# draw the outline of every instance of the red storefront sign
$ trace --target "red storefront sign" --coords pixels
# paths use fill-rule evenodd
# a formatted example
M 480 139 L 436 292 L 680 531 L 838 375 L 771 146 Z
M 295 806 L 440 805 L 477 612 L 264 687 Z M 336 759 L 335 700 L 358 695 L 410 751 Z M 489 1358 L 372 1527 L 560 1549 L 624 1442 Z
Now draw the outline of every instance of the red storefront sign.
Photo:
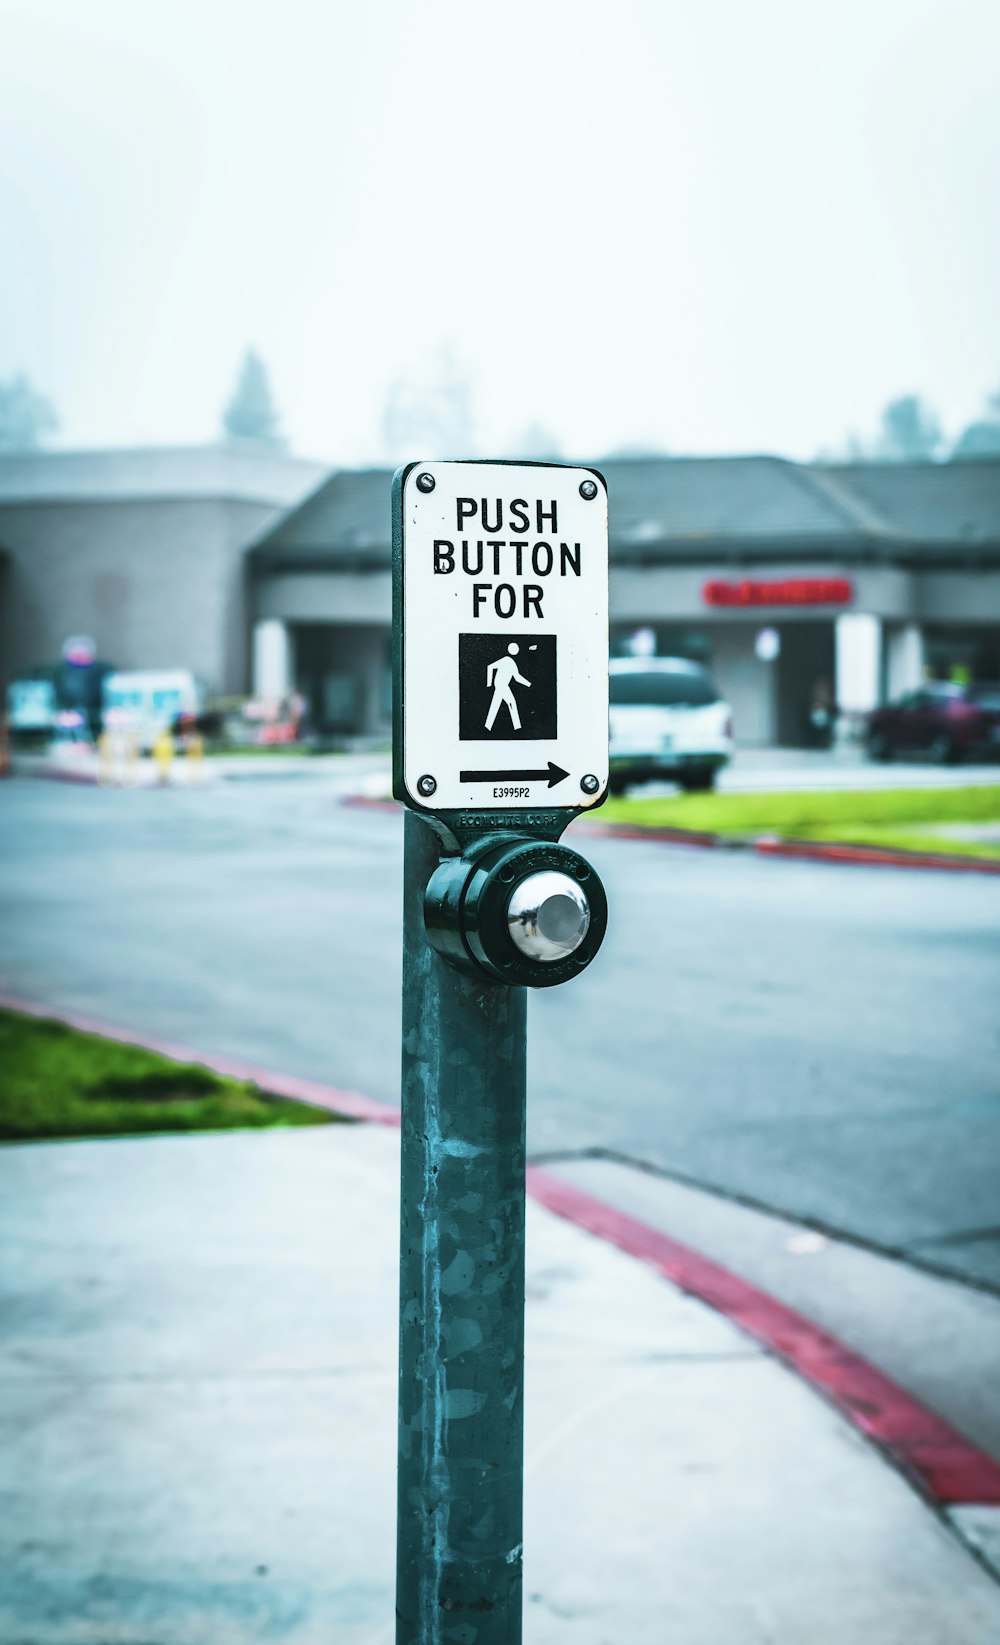
M 791 578 L 776 580 L 745 579 L 740 581 L 710 580 L 703 585 L 702 594 L 706 605 L 721 607 L 843 605 L 851 603 L 854 592 L 851 580 L 843 577 L 821 578 Z

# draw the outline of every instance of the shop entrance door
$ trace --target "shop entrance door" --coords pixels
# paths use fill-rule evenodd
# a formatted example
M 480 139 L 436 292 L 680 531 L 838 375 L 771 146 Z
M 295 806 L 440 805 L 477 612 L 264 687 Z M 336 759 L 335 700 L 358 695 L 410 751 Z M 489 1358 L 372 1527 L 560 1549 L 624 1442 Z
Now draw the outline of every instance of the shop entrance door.
M 835 669 L 834 626 L 831 620 L 786 622 L 779 626 L 780 650 L 777 660 L 778 740 L 781 746 L 822 748 L 829 745 L 830 719 L 820 711 L 825 707 L 831 708 L 833 704 Z

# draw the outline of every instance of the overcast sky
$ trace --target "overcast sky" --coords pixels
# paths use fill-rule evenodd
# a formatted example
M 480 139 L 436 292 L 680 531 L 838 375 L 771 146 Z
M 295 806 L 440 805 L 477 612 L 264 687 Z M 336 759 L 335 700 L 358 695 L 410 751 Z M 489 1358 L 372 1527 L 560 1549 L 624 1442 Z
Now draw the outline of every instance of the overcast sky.
M 293 449 L 338 463 L 382 459 L 382 410 L 391 383 L 429 379 L 444 348 L 470 377 L 479 449 L 498 456 L 516 451 L 528 426 L 542 424 L 568 456 L 592 456 L 635 443 L 681 452 L 775 451 L 804 458 L 874 429 L 884 401 L 907 390 L 926 394 L 954 435 L 1000 382 L 1000 2 L 990 0 L 399 0 L 0 0 L 0 378 L 23 369 L 57 406 L 62 446 L 211 440 L 247 344 L 263 355 Z

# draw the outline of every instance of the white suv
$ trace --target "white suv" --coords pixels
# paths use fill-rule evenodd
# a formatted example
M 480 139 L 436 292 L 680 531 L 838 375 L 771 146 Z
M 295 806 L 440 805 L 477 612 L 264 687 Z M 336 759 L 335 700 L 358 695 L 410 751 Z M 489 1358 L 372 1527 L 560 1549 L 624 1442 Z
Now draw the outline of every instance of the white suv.
M 622 794 L 629 784 L 659 777 L 674 781 L 687 790 L 711 789 L 718 772 L 733 754 L 732 714 L 703 666 L 680 658 L 617 658 L 610 661 L 610 793 Z

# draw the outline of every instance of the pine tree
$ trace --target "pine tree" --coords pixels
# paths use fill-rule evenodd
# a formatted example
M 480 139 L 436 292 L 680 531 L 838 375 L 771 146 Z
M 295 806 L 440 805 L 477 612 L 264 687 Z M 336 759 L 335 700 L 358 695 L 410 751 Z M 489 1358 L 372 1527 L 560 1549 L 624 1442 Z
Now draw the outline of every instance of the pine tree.
M 228 438 L 238 440 L 250 440 L 275 446 L 283 446 L 285 442 L 280 432 L 280 419 L 273 400 L 267 369 L 254 350 L 248 349 L 244 357 L 234 391 L 223 416 L 223 431 Z

